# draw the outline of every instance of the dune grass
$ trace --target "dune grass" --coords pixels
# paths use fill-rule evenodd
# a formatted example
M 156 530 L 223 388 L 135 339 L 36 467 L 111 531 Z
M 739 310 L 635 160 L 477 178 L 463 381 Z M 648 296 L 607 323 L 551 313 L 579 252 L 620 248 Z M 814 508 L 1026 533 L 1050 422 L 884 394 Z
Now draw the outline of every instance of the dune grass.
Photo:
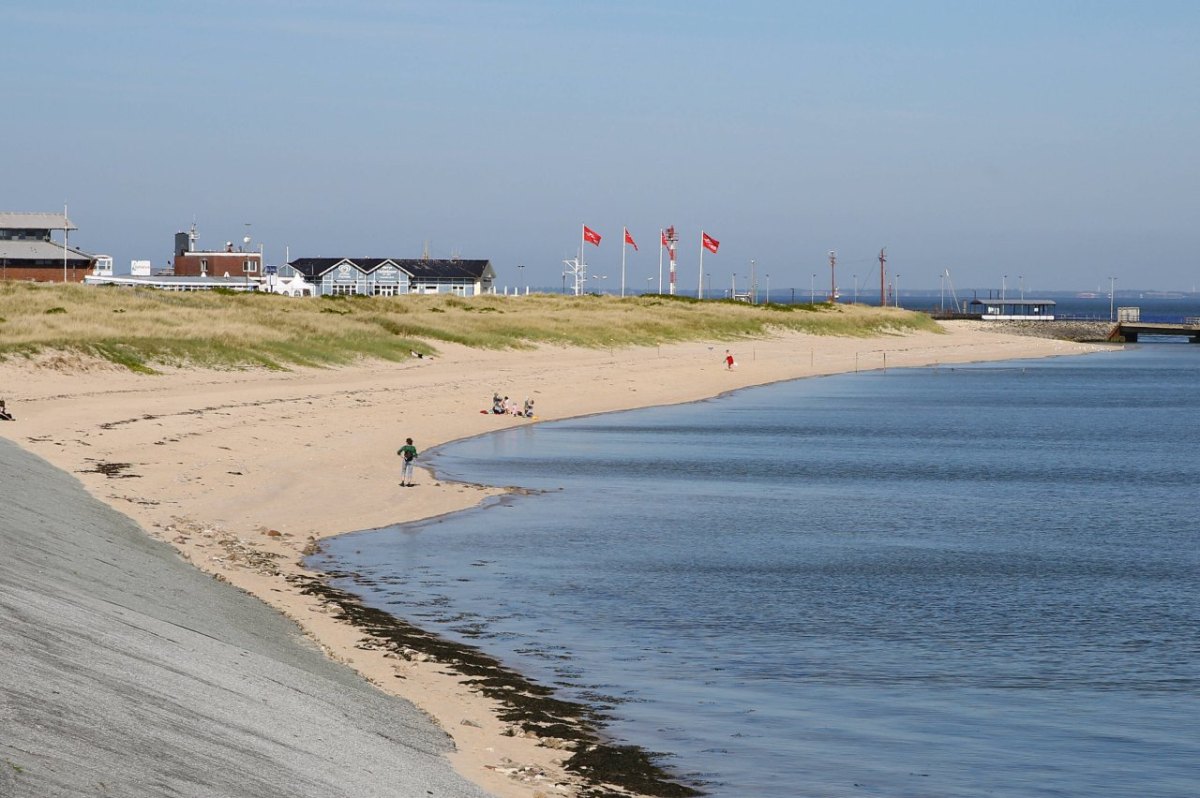
M 750 305 L 738 302 L 661 296 L 626 297 L 553 295 L 456 297 L 444 295 L 384 297 L 293 298 L 264 294 L 188 293 L 141 289 L 0 282 L 0 359 L 63 351 L 99 357 L 135 371 L 150 372 L 161 366 L 225 368 L 316 366 L 339 365 L 363 359 L 400 360 L 417 353 L 434 355 L 437 343 L 448 342 L 485 349 L 525 348 L 546 344 L 594 348 L 645 345 L 693 340 L 737 341 L 787 330 L 834 336 L 870 336 L 939 328 L 927 316 L 900 310 L 841 305 Z

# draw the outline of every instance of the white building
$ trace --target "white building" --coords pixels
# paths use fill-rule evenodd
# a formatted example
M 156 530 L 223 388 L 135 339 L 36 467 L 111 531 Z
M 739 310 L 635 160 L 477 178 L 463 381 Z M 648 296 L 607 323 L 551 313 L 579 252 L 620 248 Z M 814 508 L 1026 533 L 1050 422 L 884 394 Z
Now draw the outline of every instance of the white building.
M 301 258 L 291 262 L 280 272 L 289 276 L 299 274 L 315 287 L 317 295 L 387 295 L 445 293 L 461 296 L 472 296 L 492 292 L 496 273 L 488 260 L 371 258 Z

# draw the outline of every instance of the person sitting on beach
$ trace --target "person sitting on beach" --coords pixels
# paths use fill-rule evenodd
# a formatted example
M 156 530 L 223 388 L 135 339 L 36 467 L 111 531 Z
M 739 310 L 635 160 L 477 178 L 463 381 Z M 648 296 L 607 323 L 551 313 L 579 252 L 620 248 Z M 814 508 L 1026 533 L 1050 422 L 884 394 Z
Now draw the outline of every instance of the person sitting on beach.
M 532 418 L 534 414 L 534 400 L 527 398 L 525 400 L 523 409 L 521 415 L 526 418 Z
M 516 415 L 517 411 L 515 401 L 511 400 L 509 397 L 505 396 L 503 402 L 503 413 L 512 415 Z
M 0 420 L 6 420 L 10 421 L 15 420 L 13 416 L 8 412 L 6 408 L 6 404 L 4 400 L 0 400 Z
M 505 403 L 508 397 L 501 398 L 498 393 L 494 393 L 492 411 L 493 414 L 501 414 L 505 413 Z

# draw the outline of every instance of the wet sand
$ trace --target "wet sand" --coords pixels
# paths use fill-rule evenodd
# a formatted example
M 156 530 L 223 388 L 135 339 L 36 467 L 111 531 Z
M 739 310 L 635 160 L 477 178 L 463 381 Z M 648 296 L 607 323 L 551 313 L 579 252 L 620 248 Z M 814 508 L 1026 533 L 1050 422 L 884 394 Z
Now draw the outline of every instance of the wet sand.
M 538 420 L 697 400 L 739 388 L 806 376 L 867 369 L 1076 354 L 1101 347 L 994 333 L 977 322 L 947 323 L 947 335 L 926 333 L 859 339 L 788 335 L 760 341 L 696 343 L 607 351 L 542 347 L 534 351 L 488 352 L 446 346 L 436 358 L 323 370 L 221 372 L 180 370 L 156 376 L 139 375 L 66 357 L 0 364 L 0 390 L 18 421 L 0 423 L 0 434 L 78 477 L 93 496 L 128 516 L 195 566 L 256 596 L 297 623 L 333 660 L 349 665 L 380 689 L 415 703 L 454 740 L 449 759 L 460 774 L 498 796 L 582 794 L 596 787 L 597 771 L 571 768 L 573 750 L 582 745 L 569 731 L 516 715 L 510 687 L 484 684 L 464 663 L 465 654 L 422 648 L 366 621 L 349 598 L 332 594 L 299 562 L 323 537 L 420 519 L 469 507 L 503 491 L 499 488 L 436 482 L 417 465 L 417 488 L 400 488 L 397 447 L 410 435 L 419 449 L 531 421 L 485 414 L 493 392 L 536 400 Z M 729 372 L 722 361 L 726 347 L 733 350 L 739 367 Z M 588 718 L 575 718 L 574 728 L 588 731 Z

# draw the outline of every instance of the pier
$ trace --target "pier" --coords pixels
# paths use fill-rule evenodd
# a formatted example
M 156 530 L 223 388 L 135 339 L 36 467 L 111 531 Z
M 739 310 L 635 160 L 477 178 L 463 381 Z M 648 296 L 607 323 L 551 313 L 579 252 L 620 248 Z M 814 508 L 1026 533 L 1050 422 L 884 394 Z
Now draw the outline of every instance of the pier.
M 1188 318 L 1180 322 L 1162 322 L 1118 321 L 1108 340 L 1132 343 L 1138 342 L 1139 336 L 1147 335 L 1154 336 L 1187 336 L 1191 343 L 1200 343 L 1200 318 Z

